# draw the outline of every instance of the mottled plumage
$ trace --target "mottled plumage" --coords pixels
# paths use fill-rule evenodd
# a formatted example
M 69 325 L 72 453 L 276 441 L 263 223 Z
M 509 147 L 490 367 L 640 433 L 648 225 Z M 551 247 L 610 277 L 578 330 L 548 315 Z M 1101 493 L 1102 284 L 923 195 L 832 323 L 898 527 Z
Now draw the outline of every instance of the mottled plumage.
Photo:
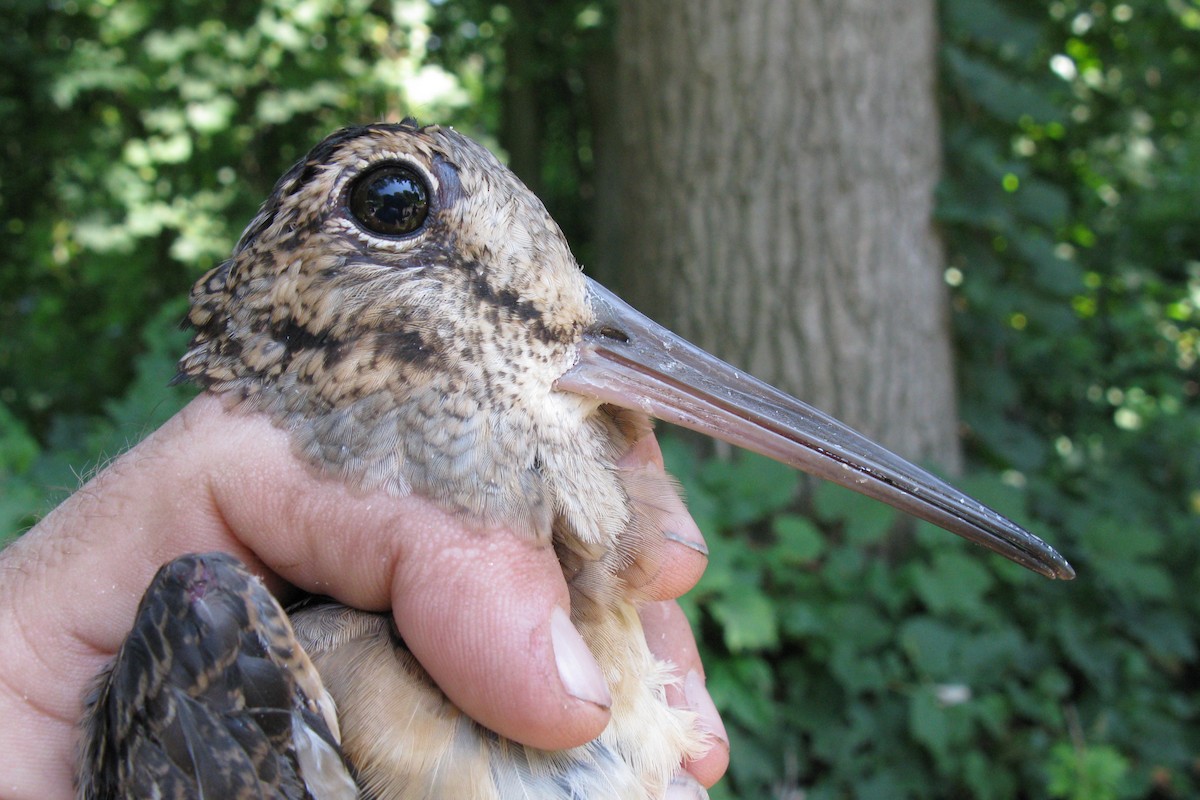
M 435 797 L 646 800 L 660 797 L 683 759 L 703 753 L 711 744 L 690 715 L 665 703 L 671 668 L 649 654 L 637 615 L 640 591 L 664 541 L 662 518 L 676 490 L 662 473 L 618 467 L 618 460 L 657 415 L 748 446 L 932 520 L 1051 577 L 1071 577 L 1067 562 L 1037 538 L 824 415 L 734 370 L 646 320 L 583 276 L 560 231 L 539 201 L 483 147 L 447 129 L 405 123 L 345 129 L 326 139 L 282 178 L 228 261 L 202 278 L 193 291 L 190 321 L 197 331 L 179 370 L 241 411 L 264 413 L 291 436 L 296 453 L 320 473 L 364 491 L 416 492 L 483 524 L 499 523 L 555 548 L 571 593 L 571 617 L 610 683 L 612 721 L 597 741 L 551 754 L 520 746 L 478 726 L 448 702 L 404 646 L 387 615 L 369 614 L 330 603 L 311 603 L 293 612 L 295 630 L 337 706 L 345 755 L 366 795 L 384 800 Z M 128 644 L 103 692 L 114 710 L 93 712 L 83 783 L 90 769 L 152 779 L 153 763 L 137 763 L 140 731 L 99 726 L 94 720 L 127 712 L 131 688 L 115 678 L 128 667 L 136 682 L 158 682 L 172 660 L 134 657 Z M 171 631 L 154 611 L 167 588 L 155 583 L 135 628 L 169 642 L 175 660 L 188 648 L 217 648 Z M 289 632 L 276 624 L 266 641 Z
M 333 705 L 309 659 L 294 638 L 288 618 L 268 590 L 229 555 L 211 554 L 178 558 L 159 570 L 139 607 L 133 629 L 110 668 L 100 678 L 84 719 L 85 743 L 79 766 L 80 798 L 229 798 L 353 798 L 357 794 L 338 747 L 338 723 Z

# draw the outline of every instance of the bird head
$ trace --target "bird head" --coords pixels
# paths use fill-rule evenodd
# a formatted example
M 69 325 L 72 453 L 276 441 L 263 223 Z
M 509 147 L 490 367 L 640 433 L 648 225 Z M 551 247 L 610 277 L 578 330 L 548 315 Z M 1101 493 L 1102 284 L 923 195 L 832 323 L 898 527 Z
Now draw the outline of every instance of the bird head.
M 216 390 L 255 393 L 280 387 L 309 387 L 327 403 L 406 383 L 415 388 L 435 373 L 452 373 L 476 381 L 496 381 L 495 390 L 503 394 L 538 378 L 547 386 L 563 368 L 537 370 L 576 341 L 589 316 L 585 282 L 563 236 L 540 202 L 484 148 L 449 129 L 402 124 L 349 128 L 329 137 L 284 175 L 237 245 L 233 258 L 204 277 L 194 289 L 191 322 L 199 331 L 182 371 Z
M 449 129 L 405 123 L 347 128 L 328 137 L 282 177 L 228 260 L 195 284 L 189 318 L 197 334 L 180 364 L 181 374 L 245 407 L 266 412 L 292 435 L 298 452 L 314 465 L 359 487 L 420 492 L 456 510 L 529 530 L 536 536 L 562 536 L 603 549 L 630 549 L 632 483 L 616 466 L 622 452 L 654 416 L 722 438 L 862 492 L 949 529 L 1050 577 L 1070 578 L 1071 568 L 1054 549 L 1013 523 L 811 407 L 740 372 L 650 321 L 581 272 L 561 232 L 538 199 L 483 147 Z

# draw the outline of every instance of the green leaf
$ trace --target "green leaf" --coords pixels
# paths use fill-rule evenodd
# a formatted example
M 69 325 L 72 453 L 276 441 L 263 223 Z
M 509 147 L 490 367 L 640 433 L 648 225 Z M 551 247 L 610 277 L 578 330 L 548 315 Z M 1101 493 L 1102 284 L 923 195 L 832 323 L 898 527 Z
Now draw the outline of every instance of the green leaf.
M 970 616 L 979 616 L 984 610 L 983 597 L 994 584 L 994 578 L 980 563 L 978 559 L 954 552 L 939 552 L 934 554 L 931 564 L 914 564 L 910 569 L 915 591 L 932 613 L 940 615 L 957 612 Z
M 829 620 L 828 630 L 836 632 L 835 638 L 838 642 L 848 644 L 858 651 L 864 652 L 875 649 L 891 640 L 894 631 L 891 622 L 879 612 L 877 608 L 867 602 L 855 600 L 828 604 L 827 613 Z
M 820 633 L 826 630 L 826 621 L 824 617 L 822 607 L 816 604 L 802 600 L 786 600 L 779 603 L 779 613 L 781 628 L 788 637 L 795 639 L 800 639 Z
M 825 547 L 824 537 L 814 524 L 805 518 L 790 514 L 780 514 L 773 519 L 772 529 L 776 537 L 774 553 L 783 562 L 791 564 L 806 564 L 817 560 L 821 555 Z
M 1132 528 L 1125 519 L 1089 515 L 1081 519 L 1087 519 L 1086 527 L 1079 534 L 1092 552 L 1092 557 L 1099 562 L 1127 563 L 1159 554 L 1164 546 L 1162 532 L 1152 525 L 1147 524 Z
M 40 507 L 42 499 L 41 493 L 23 479 L 10 478 L 5 481 L 4 491 L 0 492 L 0 548 L 14 538 L 27 527 L 35 522 L 37 515 L 43 513 L 49 509 Z
M 19 474 L 27 471 L 38 454 L 39 450 L 37 443 L 27 430 L 25 426 L 9 409 L 4 403 L 0 400 L 0 480 L 8 474 Z
M 1069 218 L 1070 203 L 1067 193 L 1062 187 L 1044 180 L 1029 178 L 1022 181 L 1015 197 L 1021 216 L 1035 223 L 1049 227 L 1063 225 Z
M 821 482 L 815 491 L 814 506 L 819 516 L 830 522 L 839 522 L 843 525 L 848 543 L 859 546 L 867 546 L 881 542 L 886 536 L 895 520 L 896 512 L 889 506 L 831 482 Z
M 1078 748 L 1070 742 L 1059 742 L 1051 748 L 1048 766 L 1049 780 L 1047 791 L 1051 797 L 1072 800 L 1115 800 L 1123 795 L 1121 788 L 1124 779 L 1130 770 L 1130 763 L 1119 751 L 1109 745 L 1094 745 Z
M 842 687 L 850 694 L 881 691 L 888 685 L 888 678 L 879 657 L 865 654 L 847 642 L 838 641 L 834 643 L 829 660 L 829 668 Z
M 1039 42 L 1042 29 L 1035 21 L 1018 17 L 1003 3 L 996 0 L 956 0 L 939 6 L 947 31 L 953 35 L 966 36 L 979 41 L 990 43 L 997 47 L 1012 48 L 1018 55 L 1025 56 L 1031 55 Z
M 796 496 L 800 478 L 795 470 L 768 458 L 752 453 L 740 451 L 730 460 L 711 460 L 701 468 L 701 478 L 711 492 L 719 497 L 722 524 L 728 526 L 744 525 L 761 519 L 788 506 Z
M 927 616 L 919 616 L 906 621 L 901 626 L 899 640 L 909 659 L 920 674 L 931 680 L 946 680 L 952 678 L 958 663 L 957 652 L 963 641 L 963 635 L 933 617 Z
M 1044 234 L 1030 232 L 1016 238 L 1014 243 L 1018 251 L 1032 265 L 1034 282 L 1037 286 L 1058 297 L 1069 297 L 1083 290 L 1082 276 L 1078 265 L 1062 258 L 1056 253 L 1054 242 Z
M 725 643 L 729 650 L 736 653 L 754 650 L 774 648 L 778 643 L 778 627 L 774 604 L 756 588 L 748 587 L 741 591 L 723 595 L 709 604 L 708 608 L 722 628 Z
M 1014 123 L 1026 116 L 1042 122 L 1061 121 L 1064 115 L 1052 97 L 1037 90 L 1029 81 L 1016 77 L 984 60 L 952 46 L 947 46 L 944 51 L 944 57 L 948 70 L 965 90 L 970 92 L 972 98 L 1002 122 Z
M 1160 658 L 1167 658 L 1177 663 L 1184 662 L 1195 662 L 1197 654 L 1197 643 L 1193 636 L 1191 621 L 1174 609 L 1158 609 L 1139 614 L 1136 623 L 1132 628 L 1131 632 L 1134 637 L 1144 643 L 1150 651 Z
M 707 677 L 706 685 L 718 709 L 750 727 L 769 726 L 775 724 L 778 710 L 771 700 L 774 694 L 774 674 L 766 661 L 752 655 L 737 655 L 711 663 L 706 667 Z
M 945 711 L 941 706 L 932 688 L 926 686 L 918 689 L 909 695 L 909 730 L 915 740 L 921 743 L 931 751 L 936 760 L 944 761 L 947 756 L 950 737 Z

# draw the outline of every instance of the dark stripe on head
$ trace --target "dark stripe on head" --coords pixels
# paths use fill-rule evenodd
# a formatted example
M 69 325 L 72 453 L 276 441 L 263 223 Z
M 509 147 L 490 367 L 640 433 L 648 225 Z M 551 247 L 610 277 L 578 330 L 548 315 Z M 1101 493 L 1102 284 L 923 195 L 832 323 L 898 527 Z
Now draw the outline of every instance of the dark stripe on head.
M 399 362 L 416 366 L 427 365 L 435 356 L 434 349 L 427 346 L 420 333 L 411 329 L 385 333 L 380 336 L 383 350 Z
M 281 361 L 281 367 L 285 368 L 299 353 L 307 351 L 322 351 L 324 365 L 328 367 L 340 360 L 344 353 L 342 342 L 332 337 L 328 331 L 314 332 L 298 324 L 291 319 L 271 327 L 270 335 L 285 347 L 285 354 Z
M 492 309 L 494 315 L 498 312 L 506 312 L 504 316 L 517 319 L 526 324 L 536 337 L 543 342 L 550 343 L 570 340 L 571 334 L 559 328 L 551 328 L 545 324 L 545 315 L 532 302 L 520 299 L 516 292 L 508 289 L 495 290 L 488 281 L 486 271 L 477 263 L 466 265 L 473 273 L 469 284 L 475 297 Z

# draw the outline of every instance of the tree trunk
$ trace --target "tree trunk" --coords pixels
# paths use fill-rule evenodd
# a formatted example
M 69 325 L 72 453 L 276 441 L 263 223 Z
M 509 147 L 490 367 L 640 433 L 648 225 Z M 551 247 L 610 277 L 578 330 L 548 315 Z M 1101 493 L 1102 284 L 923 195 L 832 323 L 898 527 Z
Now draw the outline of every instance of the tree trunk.
M 959 466 L 947 299 L 942 251 L 930 217 L 941 158 L 936 102 L 934 0 L 621 0 L 617 38 L 621 165 L 622 240 L 616 288 L 630 300 L 703 347 L 818 406 L 910 458 L 931 460 L 950 470 Z
M 539 104 L 540 96 L 528 65 L 535 59 L 539 22 L 528 0 L 509 0 L 510 11 L 517 22 L 504 39 L 505 65 L 505 80 L 502 90 L 499 138 L 508 154 L 508 165 L 535 194 L 541 196 L 544 191 L 541 168 L 543 152 L 543 128 L 541 121 L 544 117 Z

